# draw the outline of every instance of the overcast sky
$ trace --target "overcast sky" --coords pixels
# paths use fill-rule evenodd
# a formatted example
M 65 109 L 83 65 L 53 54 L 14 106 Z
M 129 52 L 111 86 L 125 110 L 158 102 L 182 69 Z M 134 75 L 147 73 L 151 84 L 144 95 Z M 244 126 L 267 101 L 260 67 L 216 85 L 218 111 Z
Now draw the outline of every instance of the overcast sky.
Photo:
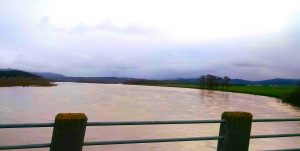
M 31 71 L 36 71 L 60 73 L 69 76 L 108 76 L 162 79 L 173 78 L 188 78 L 197 77 L 201 74 L 215 74 L 221 76 L 227 75 L 233 78 L 242 78 L 252 80 L 259 80 L 273 78 L 295 78 L 300 79 L 300 1 L 288 0 L 208 0 L 204 1 L 194 0 L 104 0 L 0 0 L 0 68 L 13 68 Z

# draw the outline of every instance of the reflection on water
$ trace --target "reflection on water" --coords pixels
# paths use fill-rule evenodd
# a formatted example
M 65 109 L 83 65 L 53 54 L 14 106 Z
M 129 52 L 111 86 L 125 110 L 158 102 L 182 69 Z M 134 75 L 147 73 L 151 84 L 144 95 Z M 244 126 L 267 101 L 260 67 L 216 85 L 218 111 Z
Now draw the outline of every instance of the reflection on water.
M 269 118 L 300 117 L 300 109 L 285 104 L 281 104 L 274 98 L 244 94 L 230 93 L 215 91 L 202 90 L 178 88 L 158 87 L 142 86 L 118 85 L 66 83 L 59 83 L 59 86 L 42 88 L 38 87 L 18 87 L 0 88 L 0 123 L 53 122 L 56 114 L 62 112 L 85 112 L 90 121 L 121 121 L 144 120 L 180 120 L 213 119 L 220 119 L 222 112 L 227 111 L 244 111 L 251 112 L 255 118 Z M 133 139 L 182 137 L 210 136 L 218 135 L 219 124 L 196 124 L 192 125 L 163 125 L 139 126 L 87 127 L 85 141 L 108 140 Z M 84 147 L 85 151 L 103 150 L 104 151 L 119 151 L 123 150 L 138 151 L 171 151 L 216 150 L 217 141 L 202 141 L 197 142 L 161 143 L 129 145 L 117 145 Z M 51 141 L 52 128 L 36 128 L 32 129 L 0 129 L 0 145 L 7 145 L 31 143 L 45 143 Z M 252 129 L 252 134 L 295 133 L 300 133 L 300 122 L 283 122 L 281 123 L 254 123 Z M 280 138 L 251 140 L 250 150 L 276 149 L 300 147 L 300 137 L 292 138 Z M 35 149 L 35 151 L 44 151 L 49 149 Z

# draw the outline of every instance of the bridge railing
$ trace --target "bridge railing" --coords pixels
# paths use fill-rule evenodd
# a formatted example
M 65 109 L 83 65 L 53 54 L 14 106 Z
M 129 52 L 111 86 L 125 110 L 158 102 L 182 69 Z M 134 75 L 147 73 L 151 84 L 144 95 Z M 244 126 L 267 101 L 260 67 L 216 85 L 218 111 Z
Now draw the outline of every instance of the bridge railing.
M 245 112 L 223 112 L 221 120 L 197 120 L 165 121 L 135 121 L 113 122 L 87 122 L 87 117 L 82 113 L 61 113 L 56 116 L 54 123 L 7 124 L 0 124 L 0 129 L 13 128 L 29 128 L 50 127 L 54 127 L 52 137 L 51 143 L 39 144 L 12 145 L 10 146 L 0 146 L 0 150 L 21 149 L 44 148 L 50 148 L 50 151 L 81 151 L 83 146 L 102 145 L 127 144 L 150 143 L 169 142 L 192 141 L 198 141 L 217 140 L 218 142 L 217 151 L 244 151 L 248 150 L 250 139 L 268 138 L 285 137 L 299 137 L 300 133 L 286 134 L 252 135 L 250 135 L 251 131 L 252 122 L 283 122 L 300 121 L 300 118 L 269 119 L 252 119 L 252 114 Z M 109 141 L 104 141 L 84 142 L 86 126 L 111 126 L 134 125 L 151 125 L 174 124 L 208 124 L 211 123 L 219 123 L 220 125 L 219 136 L 199 137 L 172 138 L 154 139 L 123 140 Z M 286 150 L 300 150 L 300 148 L 296 148 L 294 149 L 283 149 Z

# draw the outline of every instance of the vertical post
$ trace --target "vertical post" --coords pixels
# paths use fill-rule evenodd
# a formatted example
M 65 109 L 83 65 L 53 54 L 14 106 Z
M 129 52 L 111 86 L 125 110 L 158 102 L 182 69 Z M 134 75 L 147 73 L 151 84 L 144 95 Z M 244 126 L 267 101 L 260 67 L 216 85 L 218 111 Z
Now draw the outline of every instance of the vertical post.
M 248 151 L 249 146 L 251 129 L 252 121 L 252 115 L 251 113 L 243 112 L 224 112 L 222 115 L 222 119 L 226 120 L 225 121 L 224 123 L 221 123 L 219 134 L 219 136 L 223 136 L 223 139 L 218 140 L 218 144 L 217 151 Z
M 61 113 L 56 116 L 55 121 L 50 149 L 50 151 L 82 151 L 82 149 L 84 138 L 86 127 L 87 122 L 87 118 L 85 114 L 83 113 Z

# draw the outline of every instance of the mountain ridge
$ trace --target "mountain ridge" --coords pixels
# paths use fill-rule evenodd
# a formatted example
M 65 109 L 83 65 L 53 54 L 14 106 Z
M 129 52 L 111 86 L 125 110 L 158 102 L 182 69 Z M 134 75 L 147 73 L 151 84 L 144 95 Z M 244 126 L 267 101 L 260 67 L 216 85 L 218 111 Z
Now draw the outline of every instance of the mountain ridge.
M 48 72 L 32 72 L 32 73 L 52 81 L 59 82 L 72 82 L 93 83 L 104 83 L 109 84 L 126 83 L 127 81 L 134 80 L 146 80 L 144 79 L 135 78 L 117 77 L 70 77 L 59 74 Z M 261 80 L 255 81 L 240 79 L 231 79 L 230 84 L 233 85 L 297 85 L 300 83 L 300 79 L 293 79 L 277 78 L 273 78 L 275 79 Z M 172 82 L 177 83 L 181 83 L 198 84 L 199 82 L 198 78 L 178 78 L 176 79 L 156 80 L 159 81 Z

